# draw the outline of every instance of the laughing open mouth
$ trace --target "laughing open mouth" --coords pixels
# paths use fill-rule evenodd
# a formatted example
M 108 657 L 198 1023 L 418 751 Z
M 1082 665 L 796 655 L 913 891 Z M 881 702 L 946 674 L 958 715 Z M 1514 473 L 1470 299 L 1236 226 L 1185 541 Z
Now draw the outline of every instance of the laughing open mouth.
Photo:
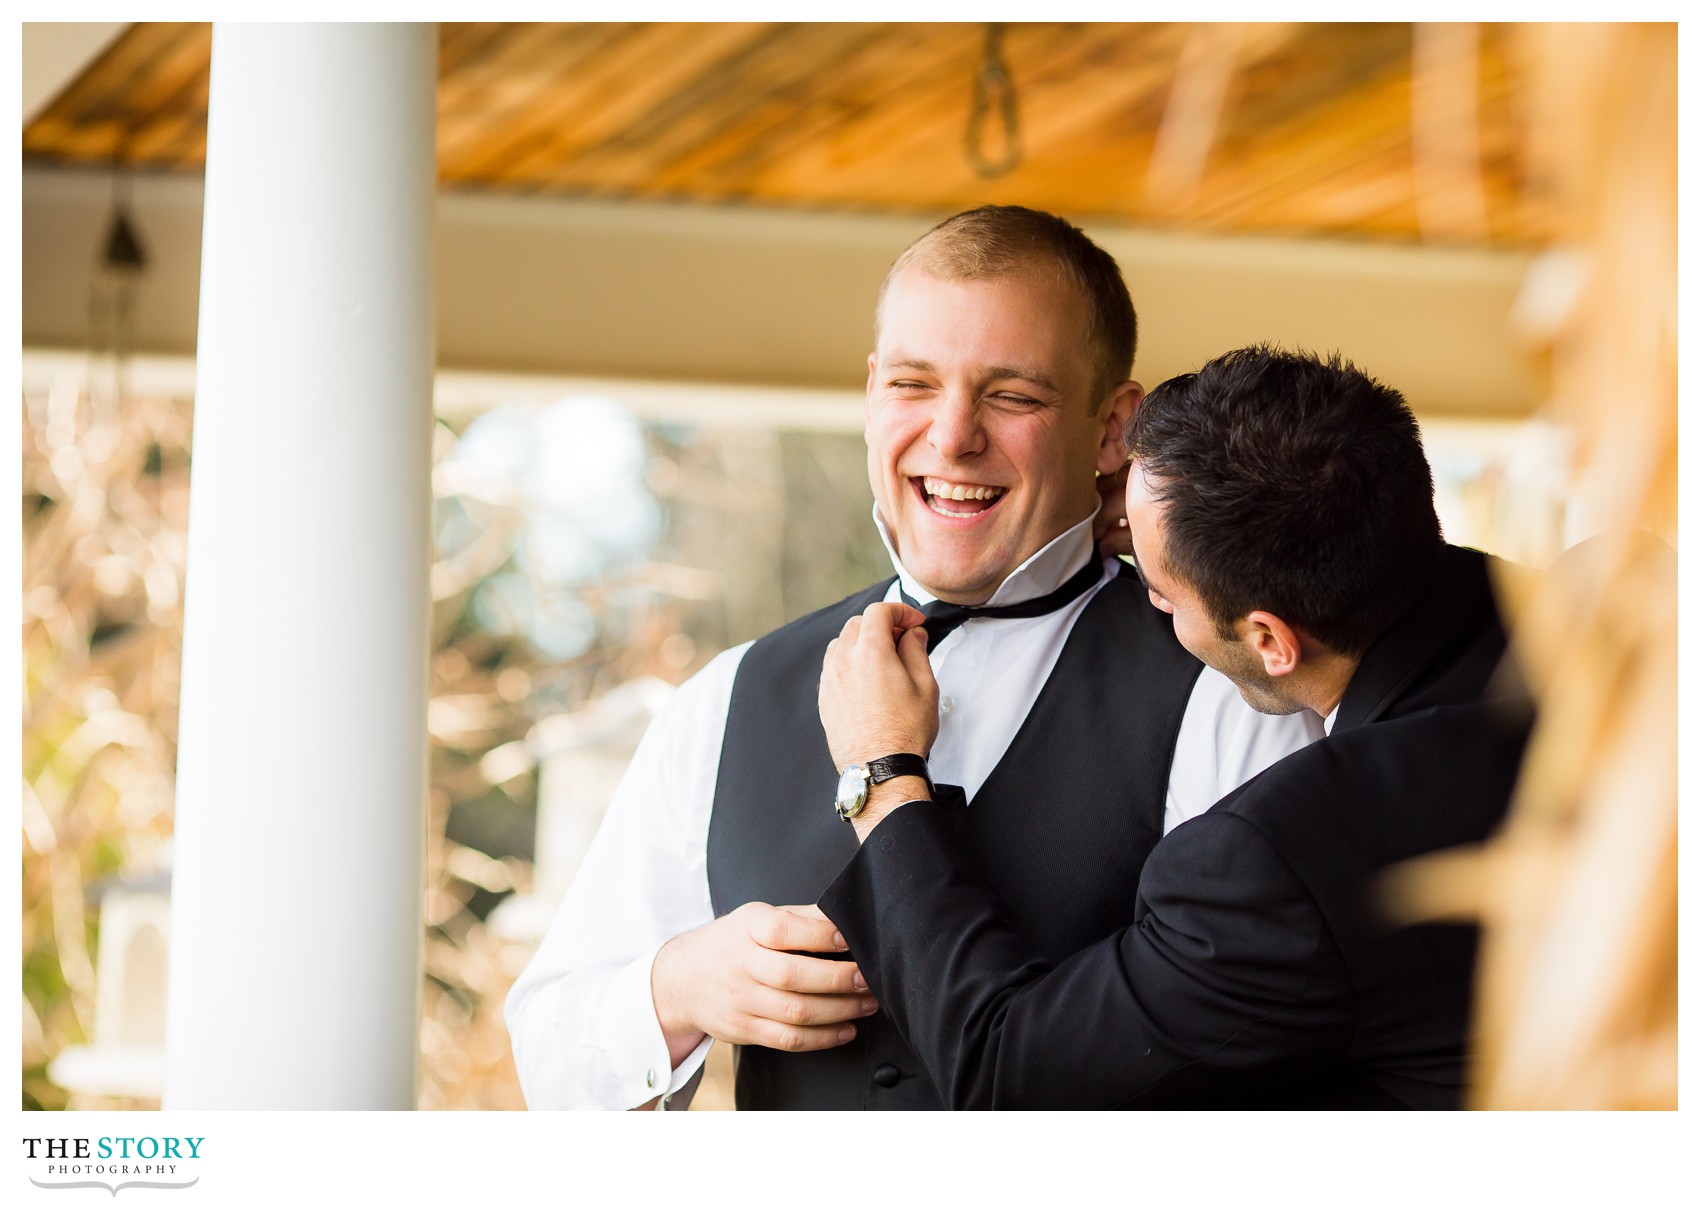
M 918 477 L 911 480 L 931 511 L 949 518 L 969 518 L 990 511 L 1006 493 L 1005 487 L 978 485 L 949 481 L 933 477 Z

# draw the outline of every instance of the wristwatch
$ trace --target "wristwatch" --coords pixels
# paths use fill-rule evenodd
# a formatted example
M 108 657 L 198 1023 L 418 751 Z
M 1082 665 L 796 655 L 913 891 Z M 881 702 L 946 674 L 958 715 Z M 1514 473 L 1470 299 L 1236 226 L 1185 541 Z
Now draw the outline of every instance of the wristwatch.
M 918 776 L 926 782 L 930 796 L 933 789 L 925 759 L 913 753 L 900 753 L 870 760 L 864 764 L 854 763 L 847 766 L 839 779 L 834 805 L 841 819 L 848 821 L 857 816 L 865 807 L 870 787 L 896 777 L 908 775 Z

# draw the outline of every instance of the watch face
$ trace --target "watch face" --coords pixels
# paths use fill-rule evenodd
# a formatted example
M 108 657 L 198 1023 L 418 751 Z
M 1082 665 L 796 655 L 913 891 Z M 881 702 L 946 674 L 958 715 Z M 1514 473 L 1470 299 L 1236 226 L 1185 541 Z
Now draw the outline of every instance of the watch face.
M 839 778 L 835 805 L 841 817 L 847 819 L 856 815 L 866 802 L 869 777 L 866 767 L 860 764 L 850 764 Z

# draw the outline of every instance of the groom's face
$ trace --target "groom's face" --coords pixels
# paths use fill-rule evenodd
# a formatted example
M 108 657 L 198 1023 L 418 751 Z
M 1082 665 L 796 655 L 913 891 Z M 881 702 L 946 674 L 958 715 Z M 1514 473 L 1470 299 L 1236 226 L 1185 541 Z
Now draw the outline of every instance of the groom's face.
M 1097 501 L 1093 479 L 1106 437 L 1119 441 L 1120 421 L 1094 405 L 1095 372 L 1088 353 L 1086 305 L 1079 292 L 1045 267 L 1027 267 L 990 279 L 958 280 L 933 276 L 916 261 L 889 284 L 881 311 L 877 346 L 868 363 L 866 422 L 869 476 L 878 508 L 905 568 L 930 591 L 945 600 L 967 604 L 983 603 L 1015 568 L 1067 529 L 1090 516 Z

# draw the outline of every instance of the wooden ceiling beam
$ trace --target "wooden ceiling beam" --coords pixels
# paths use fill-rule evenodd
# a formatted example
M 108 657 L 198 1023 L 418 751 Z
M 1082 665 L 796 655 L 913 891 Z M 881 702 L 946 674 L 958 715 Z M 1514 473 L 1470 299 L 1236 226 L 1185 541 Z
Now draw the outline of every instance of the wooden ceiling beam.
M 1419 239 L 1412 163 L 1411 28 L 1403 24 L 1018 23 L 1006 27 L 1002 51 L 1015 92 L 1023 156 L 1006 176 L 982 178 L 963 146 L 986 27 L 967 23 L 662 23 L 449 23 L 439 27 L 438 168 L 443 184 L 524 193 L 779 203 L 817 208 L 911 213 L 946 211 L 987 201 L 1013 202 L 1163 228 Z M 118 39 L 23 131 L 25 160 L 104 162 L 193 170 L 204 162 L 210 27 L 194 23 L 140 23 Z M 1488 25 L 1475 37 L 1479 171 L 1489 244 L 1529 246 L 1549 234 L 1547 201 L 1516 152 L 1520 78 L 1503 29 Z M 1150 164 L 1180 76 L 1196 83 L 1197 62 L 1217 72 L 1200 119 L 1184 161 L 1175 161 L 1170 132 L 1157 171 Z
M 672 80 L 655 66 L 664 62 L 673 71 L 700 75 L 714 72 L 754 43 L 772 35 L 771 23 L 717 23 L 700 29 L 665 26 L 641 27 L 588 62 L 576 73 L 564 74 L 554 97 L 523 127 L 505 138 L 492 139 L 483 164 L 467 166 L 469 172 L 503 172 L 518 178 L 559 184 L 586 175 L 578 166 L 587 151 L 624 138 L 671 95 Z

